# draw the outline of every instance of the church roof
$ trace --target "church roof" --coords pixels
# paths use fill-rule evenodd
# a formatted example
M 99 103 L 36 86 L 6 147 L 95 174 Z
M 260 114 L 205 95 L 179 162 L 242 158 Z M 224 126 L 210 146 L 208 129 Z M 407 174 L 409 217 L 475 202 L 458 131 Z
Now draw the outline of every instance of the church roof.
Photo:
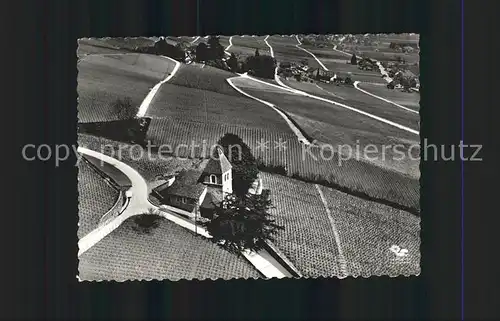
M 198 199 L 206 188 L 206 186 L 199 181 L 202 172 L 195 170 L 184 170 L 186 171 L 181 171 L 174 181 L 171 186 L 166 183 L 154 189 L 156 192 L 162 195 L 172 195 L 190 198 L 194 199 Z

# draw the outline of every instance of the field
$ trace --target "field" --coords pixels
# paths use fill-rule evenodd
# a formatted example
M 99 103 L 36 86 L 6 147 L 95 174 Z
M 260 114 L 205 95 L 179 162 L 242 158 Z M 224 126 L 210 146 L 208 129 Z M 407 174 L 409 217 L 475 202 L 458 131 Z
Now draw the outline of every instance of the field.
M 334 94 L 329 97 L 324 96 L 326 98 L 352 107 L 410 128 L 419 131 L 419 122 L 420 118 L 418 114 L 408 111 L 380 99 L 378 99 L 360 91 L 353 87 L 339 86 L 332 84 L 326 84 L 322 83 L 317 85 L 325 91 L 325 94 Z M 390 93 L 386 86 L 382 86 L 367 84 L 368 88 L 377 88 L 378 91 L 385 90 L 385 92 Z M 409 100 L 414 99 L 419 94 L 413 93 L 408 93 Z M 290 81 L 286 84 L 293 88 L 295 88 L 296 81 Z M 365 90 L 365 85 L 361 83 L 360 88 Z M 384 98 L 391 100 L 387 95 L 381 95 Z M 418 140 L 418 137 L 414 134 L 413 139 Z M 345 99 L 339 99 L 334 96 L 335 95 Z M 414 102 L 418 107 L 418 99 Z M 403 97 L 405 93 L 400 92 Z M 416 109 L 414 105 L 412 109 Z
M 348 135 L 347 143 L 355 143 L 356 139 L 370 143 L 383 143 L 387 137 L 398 137 L 409 140 L 418 140 L 418 136 L 390 126 L 368 117 L 336 105 L 296 94 L 283 90 L 282 93 L 268 92 L 251 88 L 252 83 L 247 81 L 241 81 L 237 79 L 233 81 L 236 85 L 249 94 L 274 104 L 288 113 L 297 115 L 318 124 L 318 128 L 329 126 L 331 130 L 320 133 L 327 138 L 327 142 L 335 144 L 342 143 L 337 141 L 340 134 L 342 141 L 346 144 L 346 135 Z M 380 116 L 391 115 L 393 120 L 397 120 L 400 113 L 402 125 L 414 124 L 415 129 L 419 129 L 416 124 L 417 120 L 413 114 L 403 110 L 399 111 L 397 107 L 369 96 L 353 88 L 349 88 L 332 85 L 327 90 L 346 99 L 336 99 L 332 96 L 327 98 L 350 106 L 349 102 L 355 103 L 352 107 L 366 111 Z M 312 137 L 324 142 L 320 137 L 314 137 L 319 129 L 310 127 L 310 124 L 303 124 L 298 121 L 302 119 L 295 119 L 304 130 Z M 355 96 L 358 100 L 350 100 L 351 94 Z M 409 113 L 407 120 L 404 113 Z M 350 91 L 348 96 L 346 91 Z
M 92 54 L 112 54 L 125 53 L 126 50 L 121 49 L 107 43 L 104 39 L 88 38 L 83 38 L 78 40 L 77 56 L 81 58 L 87 55 Z
M 291 132 L 287 124 L 276 111 L 265 105 L 242 95 L 230 86 L 223 77 L 219 78 L 215 77 L 207 77 L 212 70 L 202 73 L 203 69 L 190 66 L 182 66 L 172 81 L 163 85 L 158 92 L 148 110 L 145 116 L 156 118 L 168 117 L 173 120 L 183 121 L 187 119 L 191 122 L 218 124 L 229 124 L 233 125 L 260 128 L 264 130 Z M 154 123 L 151 127 L 153 127 L 158 123 Z
M 152 230 L 150 234 L 141 234 L 134 229 L 135 223 L 131 217 L 110 234 L 79 257 L 79 277 L 86 280 L 114 280 L 118 281 L 135 280 L 167 279 L 172 280 L 188 279 L 249 278 L 260 278 L 258 271 L 243 258 L 227 252 L 214 243 L 188 231 L 163 218 L 159 218 L 159 226 Z
M 338 253 L 332 229 L 329 223 L 327 214 L 316 189 L 313 184 L 309 184 L 296 180 L 276 175 L 261 172 L 264 187 L 271 189 L 271 198 L 275 207 L 271 212 L 277 223 L 285 227 L 276 237 L 275 244 L 306 277 L 326 277 L 339 276 Z
M 190 65 L 181 65 L 174 77 L 169 80 L 168 84 L 176 85 L 190 88 L 214 92 L 235 97 L 241 97 L 241 94 L 239 93 L 227 83 L 226 79 L 237 76 L 231 72 L 204 65 L 203 69 L 200 64 L 192 64 Z
M 196 160 L 165 156 L 160 157 L 157 153 L 151 150 L 148 154 L 148 149 L 143 149 L 135 145 L 130 145 L 103 138 L 82 134 L 78 134 L 78 144 L 83 147 L 100 152 L 106 155 L 113 157 L 118 158 L 123 162 L 133 168 L 148 182 L 154 181 L 158 175 L 167 174 L 174 171 L 182 169 L 189 169 L 195 164 L 200 162 Z M 106 146 L 104 149 L 102 146 Z
M 78 63 L 78 112 L 79 122 L 88 122 L 109 121 L 119 119 L 112 107 L 112 103 L 118 99 L 130 98 L 132 104 L 138 107 L 152 88 L 172 71 L 174 64 L 170 60 L 155 56 L 140 54 L 126 54 L 122 55 L 88 55 Z
M 274 55 L 278 62 L 292 62 L 299 63 L 302 61 L 307 61 L 308 66 L 315 68 L 321 68 L 317 61 L 308 53 L 296 47 L 298 43 L 295 37 L 290 37 L 270 36 L 267 41 L 273 49 Z
M 91 166 L 82 160 L 78 165 L 79 172 L 78 170 L 79 216 L 79 220 L 78 237 L 81 238 L 98 226 L 99 221 L 104 214 L 113 207 L 118 198 L 119 192 L 105 181 Z
M 347 267 L 349 274 L 363 277 L 386 275 L 392 276 L 405 275 L 414 275 L 420 273 L 420 220 L 412 214 L 373 202 L 362 201 L 350 195 L 329 188 L 321 187 L 338 230 L 344 255 L 347 261 Z M 397 257 L 389 248 L 394 245 L 406 249 L 409 255 L 405 257 Z
M 420 107 L 419 103 L 420 99 L 420 94 L 415 92 L 410 93 L 406 93 L 398 90 L 397 89 L 393 90 L 388 89 L 386 86 L 373 86 L 375 85 L 361 83 L 357 86 L 362 89 L 367 91 L 373 94 L 384 98 L 401 105 L 418 111 Z
M 263 39 L 266 37 L 255 37 L 247 36 L 243 37 L 239 36 L 233 36 L 232 41 L 232 46 L 227 50 L 231 53 L 235 53 L 236 57 L 244 57 L 253 56 L 258 48 L 260 55 L 270 55 L 269 47 L 265 43 Z M 226 48 L 229 44 L 229 37 L 227 37 L 227 43 Z

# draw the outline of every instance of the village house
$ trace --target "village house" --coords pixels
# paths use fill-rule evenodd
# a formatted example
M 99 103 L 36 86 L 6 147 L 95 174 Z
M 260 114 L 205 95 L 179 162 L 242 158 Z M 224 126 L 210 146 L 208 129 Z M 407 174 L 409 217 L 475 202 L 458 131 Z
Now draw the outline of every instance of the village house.
M 184 170 L 175 175 L 171 175 L 164 178 L 164 182 L 153 188 L 153 194 L 162 204 L 174 207 L 182 210 L 186 216 L 193 217 L 199 214 L 203 217 L 208 218 L 212 218 L 213 208 L 219 204 L 227 194 L 232 193 L 232 166 L 220 148 L 217 148 L 217 157 L 212 157 L 199 169 L 194 169 Z

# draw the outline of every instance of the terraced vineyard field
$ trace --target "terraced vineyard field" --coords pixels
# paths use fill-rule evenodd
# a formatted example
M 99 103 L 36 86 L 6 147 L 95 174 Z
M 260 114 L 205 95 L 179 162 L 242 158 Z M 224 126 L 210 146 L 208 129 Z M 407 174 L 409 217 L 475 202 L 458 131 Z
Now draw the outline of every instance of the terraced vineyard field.
M 77 88 L 78 94 L 78 112 L 79 122 L 92 122 L 117 120 L 118 118 L 111 105 L 118 99 L 130 98 L 133 105 L 139 106 L 152 88 L 161 80 L 165 78 L 174 68 L 174 63 L 168 59 L 156 56 L 140 54 L 127 54 L 123 55 L 111 55 L 87 56 L 79 62 L 78 84 Z
M 347 261 L 348 274 L 364 277 L 386 275 L 394 276 L 403 275 L 415 275 L 420 273 L 420 219 L 409 213 L 379 204 L 360 200 L 350 195 L 328 188 L 320 187 L 326 199 L 339 233 L 344 255 Z M 390 249 L 394 245 L 408 250 L 408 257 L 397 257 Z
M 131 217 L 102 240 L 79 257 L 79 277 L 86 280 L 114 280 L 118 281 L 133 280 L 170 279 L 168 280 L 219 278 L 229 279 L 234 278 L 257 278 L 261 277 L 258 271 L 243 258 L 227 252 L 214 243 L 188 231 L 163 218 L 159 218 L 159 226 L 147 234 L 140 233 L 134 229 L 135 223 Z
M 212 79 L 212 83 L 204 86 L 200 85 L 195 88 L 190 88 L 180 85 L 176 85 L 172 83 L 167 83 L 162 86 L 155 97 L 146 114 L 149 117 L 157 118 L 168 117 L 173 120 L 183 121 L 188 120 L 191 122 L 204 122 L 226 124 L 256 128 L 273 131 L 282 131 L 286 133 L 292 133 L 288 126 L 281 116 L 274 110 L 266 105 L 244 96 L 231 87 L 230 95 L 226 94 L 228 89 L 225 84 L 218 84 Z M 181 67 L 179 71 L 179 77 L 183 77 L 183 71 L 186 69 Z M 197 79 L 196 82 L 203 82 L 203 79 Z M 212 91 L 214 85 L 216 91 Z M 197 89 L 205 87 L 209 89 Z M 195 83 L 190 83 L 191 87 Z M 235 92 L 239 96 L 234 96 Z
M 105 181 L 90 165 L 83 161 L 80 161 L 78 165 L 79 172 L 78 170 L 79 216 L 78 238 L 81 238 L 96 228 L 102 216 L 113 207 L 118 198 L 119 192 Z
M 419 103 L 420 99 L 420 94 L 415 92 L 407 93 L 397 90 L 398 89 L 392 90 L 389 89 L 385 86 L 373 86 L 375 85 L 361 83 L 358 87 L 369 92 L 373 94 L 384 98 L 401 105 L 418 111 L 420 107 Z
M 338 252 L 333 232 L 326 211 L 319 195 L 313 184 L 309 184 L 296 180 L 276 175 L 265 173 L 260 173 L 264 186 L 271 190 L 271 198 L 275 207 L 270 211 L 278 223 L 286 228 L 278 233 L 276 237 L 275 245 L 282 251 L 301 272 L 306 277 L 328 277 L 339 276 Z

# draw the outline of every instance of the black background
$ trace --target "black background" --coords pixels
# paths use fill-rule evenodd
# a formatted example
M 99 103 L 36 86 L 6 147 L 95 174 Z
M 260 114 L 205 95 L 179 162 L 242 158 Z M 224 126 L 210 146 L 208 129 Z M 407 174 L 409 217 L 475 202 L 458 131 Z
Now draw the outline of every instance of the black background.
M 416 32 L 421 34 L 421 136 L 436 144 L 458 144 L 461 134 L 461 2 L 456 0 L 412 1 L 373 0 L 317 1 L 273 1 L 269 0 L 225 1 L 105 1 L 19 1 L 2 3 L 2 39 L 8 39 L 2 46 L 2 98 L 13 100 L 3 105 L 4 142 L 16 139 L 14 155 L 3 148 L 1 154 L 16 167 L 5 165 L 3 201 L 2 248 L 2 295 L 0 315 L 6 318 L 39 319 L 191 319 L 237 320 L 380 319 L 461 319 L 461 227 L 461 162 L 422 162 L 421 197 L 422 219 L 422 274 L 417 277 L 349 279 L 190 281 L 77 283 L 77 172 L 74 156 L 55 169 L 53 158 L 46 162 L 27 162 L 22 159 L 21 148 L 24 144 L 76 144 L 76 39 L 80 37 L 233 34 L 348 33 Z M 492 150 L 493 102 L 489 95 L 495 90 L 492 78 L 486 73 L 492 65 L 493 9 L 476 8 L 482 1 L 466 1 L 465 12 L 466 49 L 465 54 L 465 144 L 485 144 L 480 156 L 485 161 L 465 163 L 465 299 L 464 312 L 466 318 L 484 319 L 491 316 L 487 307 L 494 302 L 495 265 L 486 260 L 488 251 L 498 252 L 486 242 L 496 229 L 489 221 L 488 214 L 498 214 L 498 209 L 488 209 L 486 202 L 495 199 L 495 188 L 487 188 L 485 183 L 493 175 L 479 172 L 492 162 L 497 153 Z

